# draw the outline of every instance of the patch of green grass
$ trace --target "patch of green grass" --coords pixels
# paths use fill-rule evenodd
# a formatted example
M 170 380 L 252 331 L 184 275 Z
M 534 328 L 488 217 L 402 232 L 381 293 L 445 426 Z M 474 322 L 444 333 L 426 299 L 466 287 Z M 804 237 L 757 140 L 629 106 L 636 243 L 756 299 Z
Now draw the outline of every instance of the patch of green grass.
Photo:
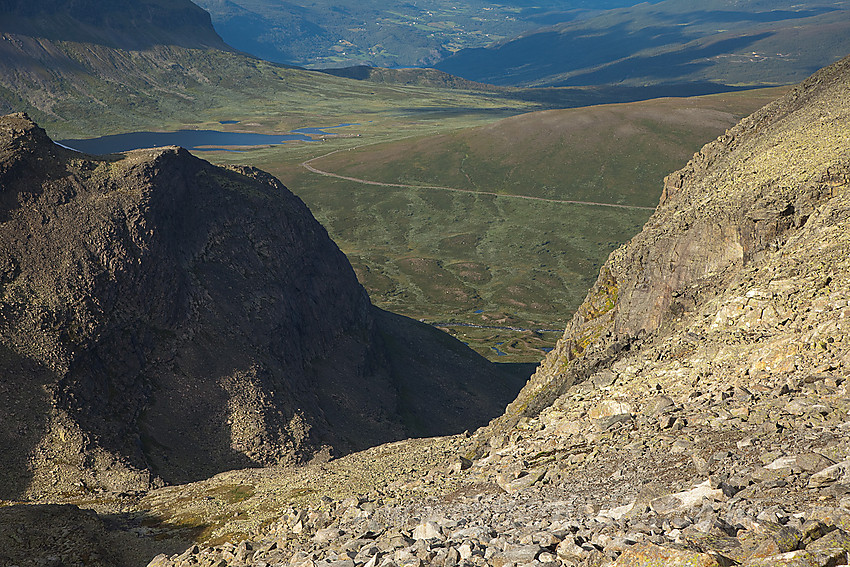
M 240 502 L 246 500 L 254 495 L 255 491 L 254 487 L 250 485 L 236 484 L 231 485 L 226 485 L 218 486 L 214 489 L 210 491 L 210 495 L 229 504 Z
M 163 540 L 178 538 L 187 541 L 206 541 L 214 530 L 217 524 L 225 521 L 225 517 L 214 517 L 198 512 L 191 508 L 180 510 L 178 502 L 173 510 L 169 510 L 168 514 L 163 515 L 148 513 L 141 522 L 142 527 L 150 528 L 155 531 L 154 539 Z M 191 497 L 182 500 L 187 504 L 192 503 Z
M 302 500 L 307 497 L 314 493 L 314 490 L 307 487 L 300 487 L 290 490 L 287 494 L 287 498 L 294 501 Z
M 529 330 L 520 332 L 495 328 L 479 328 L 447 324 L 438 327 L 466 344 L 481 355 L 498 362 L 521 362 L 538 363 L 559 338 L 563 335 L 563 331 L 545 331 Z
M 292 185 L 344 251 L 351 256 L 362 283 L 366 284 L 374 303 L 391 311 L 434 322 L 454 322 L 551 329 L 562 328 L 585 294 L 610 251 L 639 231 L 651 211 L 594 207 L 440 191 L 364 186 L 346 181 L 320 179 L 304 176 Z M 476 349 L 493 360 L 503 359 L 487 348 Z M 540 347 L 552 346 L 555 336 L 541 343 Z M 463 339 L 468 330 L 457 331 L 459 338 Z M 510 361 L 529 360 L 526 355 Z

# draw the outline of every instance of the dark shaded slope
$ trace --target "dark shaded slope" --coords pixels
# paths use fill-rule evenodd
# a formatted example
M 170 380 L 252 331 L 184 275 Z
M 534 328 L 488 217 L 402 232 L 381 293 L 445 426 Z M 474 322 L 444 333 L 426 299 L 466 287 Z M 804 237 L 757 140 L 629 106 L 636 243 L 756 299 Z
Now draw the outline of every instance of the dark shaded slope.
M 382 324 L 388 315 L 377 317 L 348 262 L 300 200 L 268 174 L 247 167 L 224 171 L 175 148 L 136 151 L 98 159 L 59 148 L 24 115 L 12 115 L 0 121 L 0 264 L 3 268 L 0 332 L 3 384 L 2 497 L 84 489 L 129 490 L 160 483 L 196 480 L 229 468 L 302 462 L 318 454 L 341 453 L 408 436 L 454 432 L 483 423 L 502 409 L 518 387 L 483 359 L 453 341 L 450 360 L 440 354 L 446 339 L 427 338 L 410 350 L 388 349 L 384 333 L 403 341 L 419 325 L 406 320 Z M 435 408 L 434 400 L 451 400 Z

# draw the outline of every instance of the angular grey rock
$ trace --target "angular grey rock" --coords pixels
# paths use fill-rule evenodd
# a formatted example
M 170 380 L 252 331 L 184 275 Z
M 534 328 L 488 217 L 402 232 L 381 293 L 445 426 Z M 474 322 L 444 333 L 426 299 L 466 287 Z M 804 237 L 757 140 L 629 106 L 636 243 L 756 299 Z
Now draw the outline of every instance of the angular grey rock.
M 520 565 L 529 563 L 535 559 L 543 549 L 536 545 L 526 545 L 509 549 L 493 556 L 491 560 L 494 567 L 502 567 L 509 563 Z
M 656 396 L 646 405 L 645 412 L 647 415 L 656 416 L 665 412 L 670 411 L 675 408 L 675 404 L 672 399 L 666 396 Z
M 850 459 L 838 463 L 827 467 L 813 474 L 809 480 L 809 486 L 813 488 L 817 488 L 829 485 L 837 482 L 846 476 L 848 467 L 850 467 Z
M 601 432 L 607 431 L 617 425 L 632 422 L 634 418 L 631 414 L 627 413 L 617 414 L 606 417 L 599 418 L 594 421 L 594 427 L 596 431 Z
M 427 521 L 417 526 L 413 531 L 412 536 L 414 540 L 420 540 L 443 539 L 442 531 L 439 525 L 432 521 Z
M 832 460 L 816 452 L 810 452 L 796 456 L 796 465 L 802 470 L 810 473 L 814 473 L 822 470 L 836 463 Z

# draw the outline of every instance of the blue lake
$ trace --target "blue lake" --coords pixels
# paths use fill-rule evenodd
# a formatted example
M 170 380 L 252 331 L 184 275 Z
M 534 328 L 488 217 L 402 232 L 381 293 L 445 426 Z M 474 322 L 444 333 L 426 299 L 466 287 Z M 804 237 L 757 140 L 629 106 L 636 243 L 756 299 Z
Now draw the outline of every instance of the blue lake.
M 328 130 L 357 124 L 342 124 L 336 126 L 317 128 L 301 128 L 285 134 L 263 134 L 244 132 L 228 132 L 212 130 L 180 130 L 172 132 L 136 132 L 103 136 L 96 138 L 58 140 L 61 145 L 83 152 L 96 155 L 122 152 L 137 149 L 167 146 L 181 146 L 192 151 L 234 151 L 233 147 L 276 145 L 291 141 L 316 141 L 313 136 L 334 135 Z M 224 121 L 221 123 L 235 123 L 235 121 Z

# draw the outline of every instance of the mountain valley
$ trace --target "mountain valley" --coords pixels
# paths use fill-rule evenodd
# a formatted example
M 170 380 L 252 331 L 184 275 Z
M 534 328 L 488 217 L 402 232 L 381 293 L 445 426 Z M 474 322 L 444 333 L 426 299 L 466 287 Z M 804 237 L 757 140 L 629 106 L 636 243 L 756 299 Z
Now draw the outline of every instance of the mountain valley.
M 660 180 L 708 140 L 714 138 L 744 116 L 780 95 L 782 90 L 759 90 L 728 94 L 529 113 L 480 126 L 446 133 L 376 144 L 353 140 L 357 147 L 319 156 L 308 165 L 344 178 L 317 175 L 301 166 L 302 158 L 290 161 L 279 151 L 258 157 L 254 163 L 278 176 L 297 190 L 350 259 L 374 302 L 386 309 L 440 324 L 491 360 L 537 362 L 541 348 L 552 348 L 559 333 L 471 327 L 467 325 L 532 329 L 560 329 L 580 303 L 608 254 L 640 229 L 660 196 Z M 220 159 L 236 163 L 242 156 L 223 155 Z M 600 207 L 586 202 L 618 205 Z M 364 176 L 369 183 L 351 181 Z
M 34 545 L 53 550 L 67 541 L 97 558 L 85 564 L 108 565 L 174 547 L 150 561 L 152 566 L 203 565 L 636 565 L 673 564 L 728 565 L 846 565 L 850 515 L 847 484 L 848 363 L 846 336 L 848 281 L 848 104 L 844 94 L 850 81 L 850 58 L 820 72 L 702 148 L 685 167 L 666 177 L 662 202 L 641 233 L 612 254 L 558 344 L 504 414 L 474 434 L 398 442 L 325 463 L 294 469 L 274 467 L 227 472 L 200 482 L 137 493 L 107 493 L 65 498 L 114 519 L 108 524 L 73 508 L 6 506 L 4 526 L 13 527 L 25 517 L 52 517 L 86 527 L 71 538 L 28 532 L 29 547 L 6 545 L 8 560 L 26 566 Z M 179 549 L 179 542 L 194 538 L 208 543 Z
M 707 2 L 699 10 L 679 0 L 498 6 L 453 28 L 446 12 L 427 14 L 428 5 L 400 5 L 392 23 L 371 4 L 337 6 L 335 27 L 313 20 L 326 6 L 281 3 L 274 18 L 263 0 L 206 2 L 214 17 L 189 1 L 0 0 L 0 565 L 11 567 L 617 567 L 666 565 L 827 567 L 850 564 L 850 356 L 847 327 L 850 316 L 850 75 L 844 3 Z M 336 40 L 352 16 L 408 27 L 411 48 L 424 36 L 444 42 L 504 18 L 505 41 L 449 57 L 482 74 L 464 79 L 439 70 L 351 68 L 318 72 L 261 60 L 232 48 L 215 31 L 223 12 L 254 31 L 257 46 L 279 50 L 283 31 L 301 34 L 290 46 L 307 54 L 310 41 Z M 302 128 L 307 139 L 257 145 L 161 147 L 90 156 L 53 142 L 146 130 L 278 135 Z M 550 64 L 552 35 L 610 46 Z M 814 36 L 805 49 L 776 61 L 726 59 L 740 49 L 777 50 Z M 521 37 L 508 39 L 513 25 L 529 26 Z

